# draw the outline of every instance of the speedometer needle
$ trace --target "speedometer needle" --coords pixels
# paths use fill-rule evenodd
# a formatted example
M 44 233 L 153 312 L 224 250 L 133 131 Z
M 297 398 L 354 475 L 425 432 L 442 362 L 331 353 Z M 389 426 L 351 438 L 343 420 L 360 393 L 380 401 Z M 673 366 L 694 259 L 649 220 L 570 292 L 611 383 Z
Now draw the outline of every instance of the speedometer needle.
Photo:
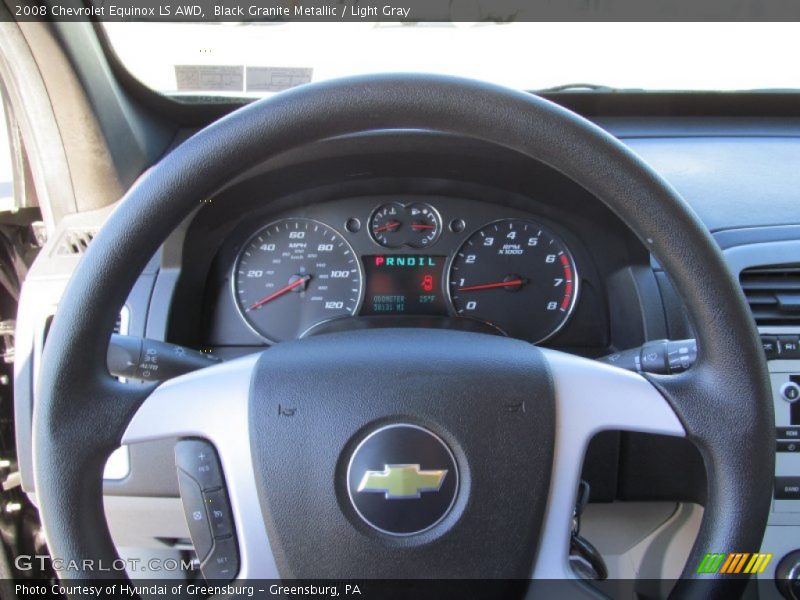
M 274 292 L 251 305 L 247 310 L 253 310 L 282 295 L 306 283 L 311 278 L 310 275 L 305 275 Z
M 458 288 L 459 292 L 480 290 L 496 288 L 520 286 L 528 282 L 527 280 L 520 278 L 499 282 L 475 285 Z

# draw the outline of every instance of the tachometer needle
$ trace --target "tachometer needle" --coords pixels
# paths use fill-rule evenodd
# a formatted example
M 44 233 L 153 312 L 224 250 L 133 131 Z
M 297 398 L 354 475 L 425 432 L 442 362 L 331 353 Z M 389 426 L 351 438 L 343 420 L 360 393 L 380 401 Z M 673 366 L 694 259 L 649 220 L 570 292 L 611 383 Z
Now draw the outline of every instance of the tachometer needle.
M 393 230 L 397 228 L 401 225 L 401 221 L 392 221 L 373 229 L 373 232 L 376 233 Z
M 506 281 L 482 284 L 460 287 L 457 291 L 461 292 L 468 291 L 472 291 L 496 288 L 502 288 L 520 286 L 525 284 L 529 281 L 521 278 L 517 278 Z
M 306 283 L 312 277 L 309 275 L 305 275 L 263 298 L 259 300 L 246 309 L 249 311 L 253 310 L 282 295 Z

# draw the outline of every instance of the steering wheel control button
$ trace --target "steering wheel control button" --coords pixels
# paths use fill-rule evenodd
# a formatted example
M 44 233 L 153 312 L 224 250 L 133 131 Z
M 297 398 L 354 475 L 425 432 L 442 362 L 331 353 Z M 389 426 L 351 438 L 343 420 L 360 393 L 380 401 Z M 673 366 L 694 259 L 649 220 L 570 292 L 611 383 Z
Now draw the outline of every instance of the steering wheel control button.
M 215 489 L 224 486 L 219 465 L 215 450 L 210 443 L 200 440 L 181 440 L 176 443 L 175 452 L 176 466 L 195 479 L 203 490 Z
M 179 469 L 178 474 L 178 480 L 180 493 L 184 511 L 191 539 L 198 559 L 201 563 L 209 554 L 213 545 L 213 540 L 202 491 L 196 481 Z
M 410 424 L 397 424 L 383 427 L 369 434 L 357 447 L 351 457 L 347 472 L 348 495 L 356 512 L 370 527 L 388 535 L 407 536 L 427 531 L 443 520 L 454 504 L 458 488 L 458 469 L 454 456 L 443 440 L 428 429 Z
M 800 477 L 775 477 L 775 489 L 774 496 L 776 500 L 800 500 Z
M 800 359 L 800 336 L 794 335 L 782 336 L 784 335 L 778 337 L 779 353 L 781 359 Z
M 201 563 L 201 570 L 204 577 L 207 581 L 217 581 L 228 582 L 234 579 L 239 569 L 239 561 L 238 550 L 234 537 L 215 540 L 213 550 L 206 560 Z
M 192 542 L 204 577 L 208 580 L 232 580 L 238 571 L 238 555 L 229 501 L 216 452 L 211 443 L 201 440 L 181 440 L 176 443 L 175 454 L 180 494 Z
M 789 382 L 785 383 L 781 386 L 780 391 L 781 396 L 786 402 L 793 403 L 800 399 L 800 385 L 794 382 Z
M 203 494 L 213 534 L 217 538 L 231 535 L 233 532 L 233 527 L 227 495 L 224 489 L 214 490 Z

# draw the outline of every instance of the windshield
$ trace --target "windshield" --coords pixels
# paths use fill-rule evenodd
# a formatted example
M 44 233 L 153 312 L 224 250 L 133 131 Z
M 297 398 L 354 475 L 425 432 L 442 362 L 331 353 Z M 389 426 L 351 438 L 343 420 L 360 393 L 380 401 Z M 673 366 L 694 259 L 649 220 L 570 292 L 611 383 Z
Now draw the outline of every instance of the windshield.
M 536 90 L 590 83 L 589 89 L 619 88 L 652 91 L 675 90 L 783 90 L 800 88 L 800 72 L 793 58 L 799 55 L 800 29 L 796 23 L 352 23 L 127 23 L 104 23 L 113 48 L 133 75 L 156 91 L 171 95 L 265 96 L 299 84 L 350 75 L 381 72 L 425 72 L 465 76 L 526 90 Z

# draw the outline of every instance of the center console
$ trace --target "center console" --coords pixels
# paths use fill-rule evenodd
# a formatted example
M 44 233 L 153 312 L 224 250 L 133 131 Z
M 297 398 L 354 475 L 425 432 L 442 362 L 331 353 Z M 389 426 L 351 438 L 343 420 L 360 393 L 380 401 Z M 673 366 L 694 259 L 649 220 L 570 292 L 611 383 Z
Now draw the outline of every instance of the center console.
M 731 269 L 739 278 L 757 323 L 768 366 L 776 424 L 775 435 L 776 463 L 772 507 L 761 551 L 773 555 L 763 573 L 759 574 L 759 591 L 762 598 L 784 598 L 800 600 L 800 242 L 787 240 L 733 247 L 724 251 Z M 748 549 L 729 549 L 733 551 L 748 551 Z
M 775 572 L 774 577 L 783 596 L 795 600 L 800 600 L 800 335 L 783 328 L 763 327 L 762 340 L 768 360 L 776 423 L 776 469 L 772 512 L 762 548 L 762 552 L 772 552 Z

